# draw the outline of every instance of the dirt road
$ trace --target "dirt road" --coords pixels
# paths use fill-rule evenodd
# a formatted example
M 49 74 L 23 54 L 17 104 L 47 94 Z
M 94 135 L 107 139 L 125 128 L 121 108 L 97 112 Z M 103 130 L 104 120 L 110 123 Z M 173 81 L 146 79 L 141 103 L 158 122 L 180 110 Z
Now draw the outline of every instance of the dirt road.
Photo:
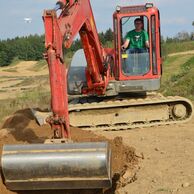
M 169 193 L 178 194 L 194 194 L 194 117 L 192 121 L 187 124 L 180 125 L 176 125 L 161 127 L 157 127 L 141 129 L 136 129 L 129 131 L 110 132 L 106 132 L 100 133 L 109 138 L 113 138 L 117 136 L 122 136 L 125 144 L 130 145 L 136 148 L 138 155 L 141 155 L 143 152 L 144 158 L 141 163 L 141 168 L 137 176 L 137 180 L 133 183 L 120 190 L 120 194 L 171 194 Z
M 45 65 L 37 69 L 37 62 L 35 61 L 22 61 L 18 63 L 18 64 L 6 67 L 1 67 L 0 70 L 0 100 L 4 99 L 13 98 L 14 98 L 23 91 L 29 89 L 38 87 L 41 83 L 40 77 L 42 78 L 43 76 L 48 75 L 48 69 Z
M 172 53 L 168 55 L 170 57 L 175 56 L 188 55 L 193 55 L 194 54 L 194 50 L 192 50 L 183 52 Z

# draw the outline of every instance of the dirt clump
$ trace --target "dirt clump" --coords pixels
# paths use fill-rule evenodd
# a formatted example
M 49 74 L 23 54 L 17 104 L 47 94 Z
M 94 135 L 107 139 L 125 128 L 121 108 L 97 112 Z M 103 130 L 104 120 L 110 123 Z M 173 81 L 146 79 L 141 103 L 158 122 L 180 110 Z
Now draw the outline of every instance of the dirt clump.
M 112 165 L 113 185 L 111 189 L 105 190 L 71 190 L 59 191 L 56 193 L 65 194 L 109 194 L 114 193 L 119 188 L 131 182 L 135 181 L 136 177 L 136 172 L 138 168 L 138 161 L 135 152 L 134 148 L 123 145 L 122 138 L 117 136 L 114 140 L 109 140 L 102 136 L 97 135 L 89 131 L 84 131 L 80 129 L 76 128 L 71 128 L 71 135 L 73 142 L 87 142 L 108 141 L 111 147 L 112 155 Z M 44 143 L 45 140 L 52 137 L 52 131 L 48 125 L 42 126 L 43 127 L 38 126 L 29 108 L 17 112 L 6 120 L 2 126 L 0 132 L 0 153 L 2 150 L 3 144 L 19 144 L 40 143 Z M 1 178 L 0 183 L 0 193 L 5 194 L 55 194 L 57 191 L 27 191 L 13 192 L 6 189 Z

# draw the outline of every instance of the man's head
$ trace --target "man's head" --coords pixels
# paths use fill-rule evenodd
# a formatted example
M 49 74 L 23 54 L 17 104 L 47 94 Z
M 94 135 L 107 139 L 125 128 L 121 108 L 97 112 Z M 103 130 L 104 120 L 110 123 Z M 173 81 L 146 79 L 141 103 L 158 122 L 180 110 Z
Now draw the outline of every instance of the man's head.
M 141 31 L 143 28 L 143 20 L 141 18 L 137 18 L 137 20 L 136 18 L 134 22 L 135 28 L 136 31 Z

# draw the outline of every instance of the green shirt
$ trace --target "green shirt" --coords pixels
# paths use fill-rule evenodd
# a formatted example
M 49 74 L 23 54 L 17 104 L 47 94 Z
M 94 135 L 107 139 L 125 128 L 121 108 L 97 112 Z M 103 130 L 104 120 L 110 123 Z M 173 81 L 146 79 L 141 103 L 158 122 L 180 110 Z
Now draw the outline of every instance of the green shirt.
M 133 31 L 128 32 L 126 36 L 126 39 L 130 41 L 130 48 L 146 48 L 146 43 L 145 45 L 146 41 L 150 40 L 149 39 L 148 34 L 145 30 L 140 31 L 142 32 L 136 32 L 135 30 L 131 30 Z

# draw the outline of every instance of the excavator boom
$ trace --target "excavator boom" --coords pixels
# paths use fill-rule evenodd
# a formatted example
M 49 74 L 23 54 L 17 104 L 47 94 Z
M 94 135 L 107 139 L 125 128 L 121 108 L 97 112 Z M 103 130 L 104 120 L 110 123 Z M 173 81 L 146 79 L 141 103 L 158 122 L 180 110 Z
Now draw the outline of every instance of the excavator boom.
M 44 11 L 43 19 L 45 26 L 45 42 L 46 52 L 45 57 L 48 63 L 50 77 L 51 97 L 51 103 L 52 113 L 46 120 L 50 125 L 53 131 L 53 139 L 45 141 L 50 144 L 26 145 L 5 145 L 3 149 L 1 161 L 3 175 L 7 188 L 11 190 L 34 190 L 57 189 L 68 189 L 107 188 L 111 187 L 112 182 L 111 171 L 111 153 L 110 148 L 107 142 L 83 143 L 72 143 L 69 125 L 68 99 L 67 86 L 67 74 L 68 68 L 64 61 L 63 47 L 69 48 L 77 34 L 79 33 L 82 41 L 86 58 L 89 65 L 86 71 L 89 86 L 83 90 L 90 93 L 103 94 L 105 91 L 109 76 L 108 69 L 104 68 L 103 61 L 106 54 L 100 44 L 91 7 L 89 0 L 62 0 L 57 2 L 55 9 Z M 61 12 L 59 17 L 57 11 Z
M 57 3 L 56 9 L 62 10 L 58 18 L 56 10 L 46 10 L 43 17 L 45 26 L 45 43 L 47 51 L 45 57 L 48 63 L 49 68 L 51 92 L 51 103 L 53 115 L 47 121 L 51 126 L 55 132 L 57 137 L 70 138 L 69 127 L 68 105 L 67 84 L 67 74 L 68 68 L 64 61 L 63 44 L 65 48 L 69 48 L 77 34 L 79 33 L 82 43 L 87 63 L 87 67 L 85 71 L 86 75 L 87 83 L 87 87 L 83 88 L 82 91 L 84 93 L 96 95 L 101 95 L 105 94 L 106 88 L 108 84 L 110 75 L 110 68 L 104 66 L 104 62 L 106 58 L 106 52 L 102 47 L 99 40 L 94 18 L 91 6 L 89 0 L 85 0 L 71 1 L 62 0 Z M 53 124 L 58 122 L 58 124 Z

